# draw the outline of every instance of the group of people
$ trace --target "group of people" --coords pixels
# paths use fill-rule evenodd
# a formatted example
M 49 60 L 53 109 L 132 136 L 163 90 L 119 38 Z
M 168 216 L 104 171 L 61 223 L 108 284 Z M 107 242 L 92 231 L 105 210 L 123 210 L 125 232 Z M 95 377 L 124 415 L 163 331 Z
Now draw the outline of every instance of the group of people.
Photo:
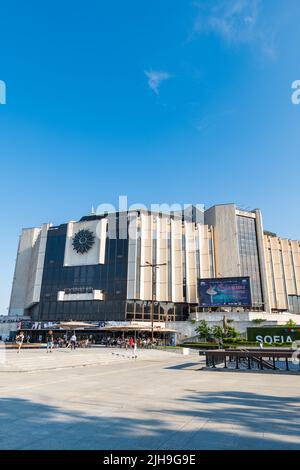
M 89 338 L 82 341 L 78 341 L 75 332 L 71 336 L 69 339 L 67 335 L 64 337 L 55 338 L 52 330 L 49 330 L 46 336 L 46 342 L 47 346 L 46 353 L 52 353 L 54 349 L 63 348 L 69 348 L 74 351 L 77 347 L 88 347 L 90 343 Z M 20 353 L 25 340 L 25 336 L 23 332 L 19 332 L 16 337 L 16 343 L 18 347 L 18 353 Z
M 125 338 L 120 336 L 118 337 L 107 337 L 102 340 L 102 344 L 106 346 L 107 347 L 114 347 L 123 348 L 127 350 L 133 348 L 135 343 L 139 349 L 148 349 L 158 346 L 157 341 L 155 338 L 153 341 L 148 337 L 134 339 L 133 337 L 127 337 Z
M 120 336 L 117 337 L 113 336 L 109 336 L 102 339 L 101 344 L 107 347 L 123 348 L 127 350 L 136 348 L 143 349 L 150 349 L 158 346 L 158 341 L 156 338 L 152 339 L 146 336 L 137 338 Z M 49 330 L 46 336 L 46 345 L 47 343 L 46 353 L 52 353 L 55 349 L 62 348 L 69 348 L 74 351 L 78 347 L 88 348 L 93 342 L 93 338 L 90 337 L 79 341 L 74 331 L 70 338 L 67 334 L 63 337 L 55 337 L 53 331 Z M 19 332 L 16 337 L 16 343 L 18 346 L 18 353 L 19 353 L 25 341 L 29 342 L 24 333 L 23 332 Z
M 67 334 L 64 338 L 58 337 L 60 338 L 56 339 L 54 337 L 53 331 L 49 331 L 46 337 L 47 349 L 47 353 L 51 353 L 55 347 L 58 348 L 62 348 L 64 347 L 72 349 L 70 350 L 75 350 L 78 345 L 77 338 L 75 332 L 74 332 L 70 338 L 69 340 L 67 336 Z

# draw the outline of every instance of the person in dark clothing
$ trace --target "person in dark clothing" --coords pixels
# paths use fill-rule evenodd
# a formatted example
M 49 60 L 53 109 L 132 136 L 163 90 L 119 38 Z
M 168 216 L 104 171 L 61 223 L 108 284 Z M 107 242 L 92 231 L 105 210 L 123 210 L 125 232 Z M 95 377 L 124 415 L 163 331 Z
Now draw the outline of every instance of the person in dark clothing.
M 77 345 L 77 338 L 75 333 L 75 331 L 70 339 L 71 346 L 71 350 L 75 350 Z

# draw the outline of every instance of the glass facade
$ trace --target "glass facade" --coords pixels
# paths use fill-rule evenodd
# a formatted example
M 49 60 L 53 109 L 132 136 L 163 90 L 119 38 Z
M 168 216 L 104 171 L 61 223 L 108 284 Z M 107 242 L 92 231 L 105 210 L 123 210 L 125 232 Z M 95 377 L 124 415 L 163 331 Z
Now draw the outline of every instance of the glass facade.
M 121 321 L 125 319 L 126 311 L 127 278 L 128 240 L 108 238 L 106 243 L 105 264 L 69 267 L 64 265 L 64 259 L 67 229 L 67 225 L 49 228 L 46 249 L 40 303 L 28 312 L 34 320 L 44 321 L 91 320 L 112 320 Z M 93 290 L 101 290 L 104 294 L 104 301 L 95 300 L 87 301 L 58 301 L 58 292 L 63 291 L 67 293 L 81 293 Z M 118 226 L 118 216 L 114 222 Z
M 154 302 L 154 316 L 153 314 L 154 321 L 159 321 L 163 322 L 168 321 L 184 321 L 188 319 L 191 307 L 189 304 L 184 303 L 162 302 Z M 132 300 L 127 302 L 127 319 L 130 320 L 151 321 L 151 312 L 152 306 L 151 301 L 140 301 Z
M 300 296 L 294 295 L 290 295 L 288 296 L 289 306 L 289 311 L 294 314 L 300 314 Z
M 238 239 L 239 245 L 240 267 L 240 276 L 249 276 L 251 285 L 252 303 L 253 307 L 261 308 L 263 304 L 263 301 L 261 285 L 261 276 L 259 264 L 259 259 L 257 243 L 256 224 L 256 220 L 253 218 L 241 216 L 237 216 Z
M 78 266 L 64 266 L 67 231 L 67 224 L 56 227 L 51 227 L 48 232 L 41 291 L 40 302 L 26 312 L 35 321 L 91 321 L 95 320 L 104 321 L 151 320 L 151 301 L 136 300 L 132 301 L 127 301 L 128 239 L 119 239 L 119 222 L 118 213 L 113 221 L 110 217 L 108 224 L 105 257 L 105 264 Z M 189 313 L 189 305 L 184 303 L 175 304 L 171 302 L 155 302 L 154 321 L 179 320 L 187 320 Z M 58 293 L 63 292 L 67 294 L 90 294 L 97 290 L 101 290 L 104 296 L 103 300 L 58 300 Z M 140 280 L 141 246 L 141 239 L 140 230 L 138 230 L 137 257 L 137 276 Z M 156 262 L 156 239 L 154 239 L 153 262 Z M 81 220 L 95 220 L 95 216 L 90 218 L 86 217 Z M 109 239 L 110 231 L 115 235 Z M 154 284 L 154 296 L 157 291 Z

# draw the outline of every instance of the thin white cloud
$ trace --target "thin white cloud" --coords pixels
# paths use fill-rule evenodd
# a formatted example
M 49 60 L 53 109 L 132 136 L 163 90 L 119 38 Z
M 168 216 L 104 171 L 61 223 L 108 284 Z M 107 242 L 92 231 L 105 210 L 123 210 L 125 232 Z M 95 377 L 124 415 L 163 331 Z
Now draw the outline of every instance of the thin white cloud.
M 144 72 L 148 79 L 148 85 L 153 92 L 158 95 L 159 93 L 159 89 L 162 82 L 167 80 L 171 78 L 173 76 L 167 72 L 159 71 L 144 71 Z
M 245 43 L 244 44 L 258 45 L 264 54 L 274 58 L 275 54 L 274 41 L 274 36 L 273 32 L 267 31 L 262 23 L 261 18 L 262 0 L 216 0 L 213 2 L 198 2 L 194 4 L 198 11 L 193 28 L 193 35 L 208 33 L 212 33 L 222 38 L 228 45 Z

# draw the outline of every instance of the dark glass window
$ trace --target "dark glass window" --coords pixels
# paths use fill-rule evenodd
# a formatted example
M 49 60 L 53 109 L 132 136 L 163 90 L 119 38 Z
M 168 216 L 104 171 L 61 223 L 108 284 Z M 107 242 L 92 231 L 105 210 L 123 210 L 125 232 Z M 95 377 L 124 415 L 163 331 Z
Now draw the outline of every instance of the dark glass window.
M 64 259 L 67 225 L 51 228 L 48 233 L 41 293 L 41 300 L 37 310 L 34 314 L 37 320 L 43 316 L 43 320 L 67 320 L 71 319 L 102 320 L 124 320 L 127 288 L 127 274 L 128 240 L 107 239 L 105 258 L 105 264 L 89 266 L 63 267 Z M 89 293 L 95 290 L 102 290 L 105 301 L 57 301 L 58 291 L 63 291 L 67 293 Z M 114 229 L 110 235 L 115 236 Z M 116 222 L 119 217 L 115 217 Z

